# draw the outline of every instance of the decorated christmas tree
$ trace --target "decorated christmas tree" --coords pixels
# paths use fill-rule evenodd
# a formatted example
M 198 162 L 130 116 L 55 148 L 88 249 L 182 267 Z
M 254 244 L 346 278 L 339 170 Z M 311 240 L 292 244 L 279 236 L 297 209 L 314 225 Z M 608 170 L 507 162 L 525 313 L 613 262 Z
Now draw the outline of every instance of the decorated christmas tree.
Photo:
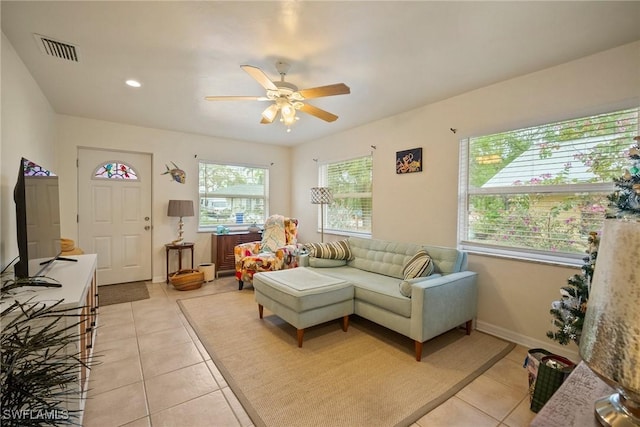
M 560 291 L 561 295 L 561 299 L 552 303 L 552 308 L 550 312 L 554 317 L 553 323 L 557 330 L 556 332 L 548 331 L 547 336 L 563 345 L 567 345 L 571 340 L 579 345 L 589 295 L 589 291 L 597 257 L 599 238 L 596 232 L 591 232 L 588 241 L 587 256 L 583 258 L 584 264 L 581 268 L 581 273 L 571 276 L 568 280 L 567 286 L 562 287 Z
M 591 232 L 588 241 L 587 257 L 583 258 L 584 264 L 581 269 L 581 273 L 570 277 L 566 286 L 560 288 L 561 299 L 553 302 L 550 312 L 554 318 L 553 323 L 557 331 L 548 331 L 547 336 L 563 345 L 567 344 L 572 341 L 579 345 L 588 300 L 591 282 L 596 262 L 599 239 L 597 233 Z M 606 214 L 606 218 L 613 218 L 640 219 L 640 137 L 634 137 L 635 144 L 629 149 L 628 156 L 631 164 L 622 177 L 613 179 L 616 187 L 613 193 L 608 196 L 609 206 Z
M 610 205 L 607 214 L 607 218 L 629 218 L 640 219 L 640 136 L 634 137 L 635 145 L 629 149 L 628 157 L 631 163 L 628 169 L 625 170 L 623 176 L 614 180 L 617 189 L 609 197 Z

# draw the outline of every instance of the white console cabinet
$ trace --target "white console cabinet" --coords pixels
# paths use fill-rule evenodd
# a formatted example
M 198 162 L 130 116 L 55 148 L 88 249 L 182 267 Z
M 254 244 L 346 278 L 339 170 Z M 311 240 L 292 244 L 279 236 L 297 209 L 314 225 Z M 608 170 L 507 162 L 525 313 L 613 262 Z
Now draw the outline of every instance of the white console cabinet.
M 52 304 L 58 301 L 64 300 L 58 307 L 61 309 L 76 308 L 80 319 L 74 316 L 65 317 L 66 325 L 76 324 L 80 320 L 78 328 L 78 340 L 68 351 L 73 354 L 79 354 L 81 359 L 87 363 L 91 361 L 97 323 L 98 298 L 96 274 L 97 260 L 97 254 L 89 254 L 64 257 L 77 260 L 77 262 L 58 260 L 52 262 L 40 275 L 54 279 L 63 286 L 56 288 L 24 287 L 13 299 L 23 302 L 29 300 Z M 72 386 L 73 393 L 77 393 L 79 398 L 70 401 L 67 411 L 79 411 L 79 418 L 74 421 L 81 424 L 88 382 L 89 368 L 79 363 L 75 371 L 76 380 Z M 2 308 L 6 308 L 13 300 L 9 299 L 2 303 Z M 39 264 L 40 259 L 32 261 Z M 35 270 L 29 271 L 38 271 L 37 265 Z

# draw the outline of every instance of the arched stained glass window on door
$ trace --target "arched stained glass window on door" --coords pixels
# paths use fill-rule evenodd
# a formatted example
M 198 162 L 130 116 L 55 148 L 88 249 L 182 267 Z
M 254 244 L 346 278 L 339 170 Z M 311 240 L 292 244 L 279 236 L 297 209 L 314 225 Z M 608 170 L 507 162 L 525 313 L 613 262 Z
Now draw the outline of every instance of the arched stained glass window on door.
M 113 161 L 115 162 L 109 162 L 97 168 L 94 173 L 94 179 L 113 179 L 134 180 L 138 180 L 137 172 L 129 165 L 121 162 Z

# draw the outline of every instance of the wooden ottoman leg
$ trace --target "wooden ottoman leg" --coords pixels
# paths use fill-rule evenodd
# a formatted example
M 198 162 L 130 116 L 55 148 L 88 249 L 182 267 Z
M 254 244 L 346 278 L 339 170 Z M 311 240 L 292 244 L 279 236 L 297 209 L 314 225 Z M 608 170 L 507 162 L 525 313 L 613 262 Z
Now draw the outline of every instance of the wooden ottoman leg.
M 304 329 L 297 329 L 297 333 L 298 347 L 301 348 L 302 346 L 304 334 Z
M 345 315 L 347 316 L 343 316 L 342 328 L 344 332 L 348 332 L 347 331 L 349 324 L 349 315 Z
M 467 321 L 465 327 L 466 325 L 466 335 L 470 335 L 472 330 L 472 320 L 468 320 L 470 321 Z
M 262 319 L 263 319 L 263 305 L 259 304 L 258 303 L 259 314 L 259 318 Z

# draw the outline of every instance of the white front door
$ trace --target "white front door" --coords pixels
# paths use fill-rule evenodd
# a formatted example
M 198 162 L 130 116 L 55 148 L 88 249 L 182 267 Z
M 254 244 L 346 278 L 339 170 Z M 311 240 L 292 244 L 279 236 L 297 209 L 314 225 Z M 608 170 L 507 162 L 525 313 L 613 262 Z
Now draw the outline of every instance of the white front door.
M 98 257 L 98 285 L 102 285 L 147 280 L 151 280 L 151 235 L 151 155 L 147 154 L 79 148 L 78 178 L 79 246 L 85 253 L 96 253 Z

